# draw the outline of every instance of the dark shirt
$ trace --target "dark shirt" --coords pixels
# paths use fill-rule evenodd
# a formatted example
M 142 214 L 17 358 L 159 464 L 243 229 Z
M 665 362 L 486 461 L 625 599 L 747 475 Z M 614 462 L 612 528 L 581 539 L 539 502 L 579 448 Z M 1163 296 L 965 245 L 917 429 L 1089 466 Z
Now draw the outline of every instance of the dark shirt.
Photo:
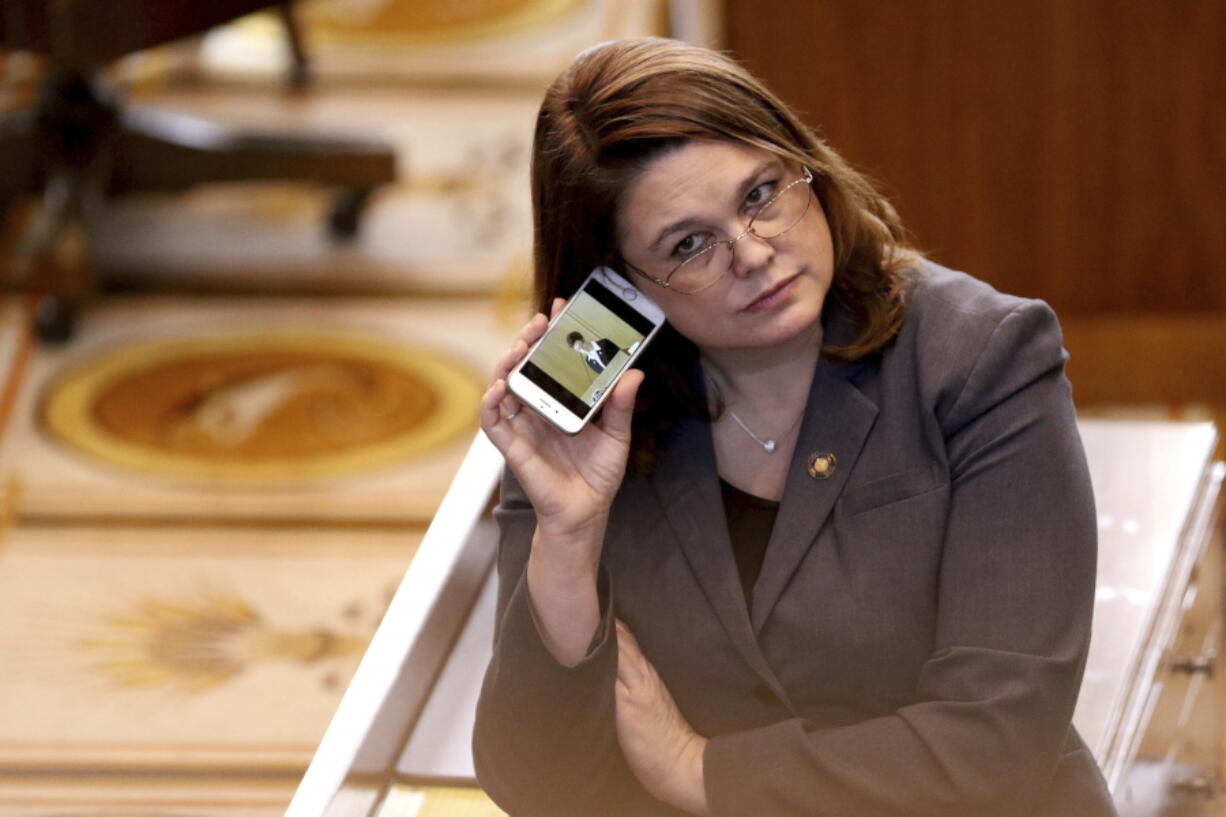
M 721 478 L 720 483 L 731 543 L 747 605 L 752 611 L 753 589 L 762 566 L 767 546 L 779 506 L 778 502 L 765 499 L 740 490 Z

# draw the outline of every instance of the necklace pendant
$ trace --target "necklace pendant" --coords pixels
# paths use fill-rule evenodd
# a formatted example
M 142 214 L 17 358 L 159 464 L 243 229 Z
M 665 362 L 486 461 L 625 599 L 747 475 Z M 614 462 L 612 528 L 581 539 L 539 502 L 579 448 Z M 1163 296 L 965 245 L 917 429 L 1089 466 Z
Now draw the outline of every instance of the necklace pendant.
M 777 444 L 776 439 L 768 439 L 764 440 L 757 435 L 744 423 L 734 411 L 729 410 L 729 414 L 736 424 L 768 454 L 772 454 L 776 450 Z M 786 433 L 790 433 L 799 421 L 799 417 L 794 421 L 792 426 Z

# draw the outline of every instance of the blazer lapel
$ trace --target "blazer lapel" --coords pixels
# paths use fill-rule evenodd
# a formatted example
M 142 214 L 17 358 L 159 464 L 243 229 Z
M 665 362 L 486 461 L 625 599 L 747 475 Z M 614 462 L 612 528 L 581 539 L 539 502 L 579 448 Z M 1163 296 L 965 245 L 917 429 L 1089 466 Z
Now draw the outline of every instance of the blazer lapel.
M 877 416 L 877 407 L 848 380 L 858 366 L 832 363 L 823 357 L 816 368 L 808 404 L 790 466 L 782 499 L 766 552 L 761 572 L 755 585 L 752 615 L 753 633 L 756 639 L 774 606 L 825 522 L 842 490 Z M 809 475 L 809 458 L 815 454 L 833 454 L 836 460 L 833 474 L 825 479 L 816 479 Z
M 877 407 L 848 380 L 860 367 L 833 363 L 819 359 L 781 503 L 754 593 L 752 620 L 746 606 L 730 542 L 718 478 L 718 470 L 709 422 L 692 419 L 682 420 L 663 446 L 651 483 L 684 554 L 705 595 L 739 652 L 780 700 L 791 708 L 789 697 L 759 649 L 757 635 L 832 509 L 876 419 Z M 854 320 L 840 304 L 832 300 L 824 320 L 827 336 L 835 342 L 848 343 L 855 334 Z M 808 458 L 814 452 L 831 452 L 838 458 L 833 476 L 818 482 L 808 475 Z
M 759 650 L 750 622 L 729 538 L 709 424 L 699 420 L 682 420 L 663 448 L 652 483 L 674 534 L 703 592 L 719 620 L 748 664 L 782 697 L 784 693 Z

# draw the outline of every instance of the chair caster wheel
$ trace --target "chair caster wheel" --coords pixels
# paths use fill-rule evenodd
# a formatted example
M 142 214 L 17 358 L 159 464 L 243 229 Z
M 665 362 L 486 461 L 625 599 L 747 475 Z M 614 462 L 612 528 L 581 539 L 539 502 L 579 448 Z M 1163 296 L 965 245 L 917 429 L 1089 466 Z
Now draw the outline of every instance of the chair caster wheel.
M 71 339 L 75 333 L 76 323 L 76 308 L 70 301 L 58 296 L 44 296 L 36 306 L 34 316 L 34 326 L 37 338 L 42 342 L 48 344 L 62 344 Z
M 327 219 L 328 234 L 335 242 L 350 242 L 356 238 L 360 225 L 361 217 L 372 191 L 368 188 L 348 188 L 337 193 L 332 203 Z

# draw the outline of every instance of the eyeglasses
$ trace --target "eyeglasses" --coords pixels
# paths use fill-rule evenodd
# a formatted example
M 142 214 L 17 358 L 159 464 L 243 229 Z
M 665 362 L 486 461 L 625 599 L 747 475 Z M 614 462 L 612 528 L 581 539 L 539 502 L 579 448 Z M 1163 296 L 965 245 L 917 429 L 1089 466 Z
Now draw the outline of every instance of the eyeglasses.
M 813 197 L 810 185 L 813 177 L 809 169 L 804 167 L 802 176 L 784 187 L 764 203 L 756 203 L 749 199 L 764 186 L 754 187 L 747 198 L 746 209 L 751 214 L 744 230 L 734 238 L 717 240 L 711 236 L 689 235 L 676 245 L 671 254 L 682 258 L 667 274 L 657 276 L 622 258 L 626 266 L 663 288 L 668 288 L 683 294 L 697 294 L 713 285 L 730 271 L 735 261 L 735 244 L 748 235 L 767 240 L 777 238 L 795 227 L 806 215 Z M 701 243 L 687 244 L 693 239 L 699 239 Z

